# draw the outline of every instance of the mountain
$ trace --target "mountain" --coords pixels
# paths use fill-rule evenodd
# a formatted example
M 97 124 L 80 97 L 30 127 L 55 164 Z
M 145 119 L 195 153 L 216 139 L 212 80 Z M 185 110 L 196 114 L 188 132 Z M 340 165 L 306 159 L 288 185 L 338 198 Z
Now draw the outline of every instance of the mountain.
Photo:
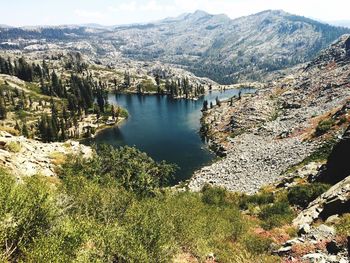
M 349 78 L 350 70 L 350 35 L 344 35 L 323 51 L 314 59 L 287 77 L 272 81 L 252 95 L 245 95 L 238 99 L 223 101 L 218 105 L 205 112 L 202 119 L 202 132 L 208 137 L 213 149 L 226 157 L 196 172 L 189 185 L 190 189 L 198 190 L 207 183 L 224 187 L 233 191 L 239 191 L 254 192 L 264 185 L 272 183 L 286 175 L 294 176 L 293 171 L 312 162 L 316 162 L 318 168 L 327 156 L 335 143 L 340 140 L 346 140 L 342 136 L 350 124 L 350 82 Z M 344 168 L 348 159 L 344 149 L 348 142 L 343 145 L 339 145 L 333 154 L 321 181 L 334 184 L 348 176 L 349 167 Z M 308 172 L 303 175 L 317 174 Z
M 119 57 L 149 61 L 155 60 L 163 62 L 181 65 L 199 76 L 206 76 L 221 83 L 231 83 L 248 80 L 259 80 L 271 72 L 308 61 L 314 57 L 321 50 L 343 34 L 350 33 L 350 29 L 332 26 L 303 17 L 293 15 L 280 10 L 268 10 L 256 14 L 235 19 L 231 19 L 224 14 L 214 15 L 199 11 L 145 24 L 128 25 L 112 27 L 80 26 L 72 27 L 52 27 L 27 29 L 17 28 L 0 29 L 0 41 L 6 44 L 0 47 L 30 50 L 35 40 L 41 45 L 48 42 L 56 44 L 61 49 L 78 50 L 111 65 Z M 8 42 L 15 45 L 9 47 Z M 45 45 L 40 48 L 45 49 Z
M 150 24 L 141 28 L 137 27 L 130 27 L 116 30 L 112 35 L 132 40 L 123 46 L 123 53 L 137 59 L 150 59 L 154 58 L 187 66 L 198 75 L 205 75 L 222 82 L 228 82 L 246 79 L 257 79 L 263 73 L 310 60 L 321 50 L 344 33 L 350 33 L 349 29 L 335 27 L 302 17 L 292 15 L 282 11 L 269 10 L 257 14 L 232 20 L 224 15 L 211 15 L 202 11 L 197 11 L 192 14 L 183 15 L 177 18 L 163 20 L 156 24 Z

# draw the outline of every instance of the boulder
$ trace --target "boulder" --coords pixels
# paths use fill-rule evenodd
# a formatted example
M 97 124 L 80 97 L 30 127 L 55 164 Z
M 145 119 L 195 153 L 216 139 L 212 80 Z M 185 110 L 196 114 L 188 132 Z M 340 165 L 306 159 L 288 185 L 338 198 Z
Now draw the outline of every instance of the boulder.
M 282 247 L 272 253 L 279 255 L 280 256 L 281 256 L 285 255 L 291 252 L 292 248 L 292 246 L 285 246 L 287 247 Z
M 309 253 L 311 254 L 307 254 L 302 257 L 303 260 L 307 260 L 307 262 L 318 263 L 326 263 L 326 256 L 324 254 L 318 253 Z
M 309 204 L 309 206 L 298 215 L 293 221 L 293 226 L 299 227 L 305 224 L 312 224 L 315 220 L 320 219 L 325 220 L 331 216 L 336 214 L 340 215 L 350 212 L 350 175 L 343 180 L 333 186 L 326 192 Z
M 338 214 L 334 214 L 336 215 L 331 215 L 331 216 L 327 218 L 325 222 L 328 224 L 334 224 L 338 222 L 339 222 L 340 219 Z
M 298 231 L 298 235 L 308 234 L 311 230 L 310 225 L 308 224 L 302 224 L 299 229 Z
M 331 226 L 328 226 L 324 224 L 322 224 L 316 228 L 319 233 L 323 236 L 325 237 L 334 236 L 336 233 L 335 228 Z

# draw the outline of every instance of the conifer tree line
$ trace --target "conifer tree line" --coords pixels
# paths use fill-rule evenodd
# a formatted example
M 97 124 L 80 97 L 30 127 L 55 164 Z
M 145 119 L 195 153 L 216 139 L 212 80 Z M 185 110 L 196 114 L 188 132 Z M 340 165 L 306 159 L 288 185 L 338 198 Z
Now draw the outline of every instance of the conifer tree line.
M 192 96 L 197 97 L 205 94 L 205 88 L 203 85 L 199 84 L 196 85 L 190 84 L 188 77 L 173 79 L 162 76 L 155 74 L 154 78 L 156 85 L 156 90 L 157 94 L 164 95 L 169 95 L 173 98 L 180 97 L 190 98 Z M 129 72 L 125 71 L 124 73 L 123 82 L 119 87 L 121 90 L 130 88 L 132 85 L 132 78 Z M 138 93 L 142 93 L 146 90 L 142 82 L 136 86 Z M 117 82 L 114 78 L 114 85 L 117 91 Z M 162 79 L 166 81 L 162 88 L 161 81 Z
M 23 57 L 16 59 L 12 60 L 9 56 L 7 59 L 0 56 L 0 73 L 3 74 L 12 75 L 17 77 L 25 81 L 31 82 L 37 80 L 37 81 L 44 77 L 48 75 L 48 69 L 46 64 L 44 61 L 42 66 L 39 65 L 34 63 L 31 64 L 26 61 Z
M 200 96 L 205 94 L 205 89 L 203 85 L 199 85 L 199 84 L 195 85 L 195 86 L 189 83 L 189 78 L 185 77 L 177 80 L 172 80 L 166 79 L 165 84 L 165 91 L 172 97 L 184 97 L 189 99 L 190 95 L 194 95 L 194 97 Z
M 14 59 L 0 57 L 0 73 L 15 76 L 25 81 L 39 83 L 41 93 L 51 97 L 50 102 L 39 100 L 39 106 L 50 106 L 51 110 L 50 113 L 43 113 L 36 127 L 31 127 L 44 142 L 63 141 L 72 137 L 80 137 L 79 130 L 69 128 L 78 127 L 79 120 L 85 115 L 91 113 L 97 114 L 97 119 L 108 114 L 115 119 L 121 115 L 121 109 L 118 107 L 110 107 L 107 100 L 107 83 L 100 80 L 96 81 L 81 62 L 77 63 L 79 67 L 69 64 L 71 71 L 71 76 L 63 78 L 57 74 L 55 70 L 50 70 L 45 60 L 39 64 L 31 63 L 27 63 L 24 58 Z M 32 99 L 27 97 L 23 90 L 21 93 L 18 89 L 11 90 L 9 88 L 5 90 L 1 89 L 0 106 L 0 119 L 6 119 L 9 107 L 15 111 L 24 110 L 32 109 Z M 25 119 L 19 125 L 18 121 L 15 128 L 23 135 L 28 137 L 29 133 Z M 62 102 L 58 106 L 53 98 L 63 98 Z M 87 133 L 91 134 L 93 131 L 89 129 Z

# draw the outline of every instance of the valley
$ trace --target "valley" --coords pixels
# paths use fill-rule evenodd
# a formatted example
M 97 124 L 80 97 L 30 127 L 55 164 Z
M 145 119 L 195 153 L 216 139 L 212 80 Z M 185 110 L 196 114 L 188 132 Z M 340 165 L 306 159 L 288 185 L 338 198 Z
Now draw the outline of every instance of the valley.
M 192 13 L 141 24 L 102 26 L 95 24 L 51 26 L 13 27 L 0 24 L 0 262 L 171 262 L 175 263 L 212 262 L 350 262 L 350 170 L 349 161 L 350 97 L 350 29 L 330 25 L 279 10 L 269 10 L 233 19 L 223 14 L 214 15 L 198 10 Z

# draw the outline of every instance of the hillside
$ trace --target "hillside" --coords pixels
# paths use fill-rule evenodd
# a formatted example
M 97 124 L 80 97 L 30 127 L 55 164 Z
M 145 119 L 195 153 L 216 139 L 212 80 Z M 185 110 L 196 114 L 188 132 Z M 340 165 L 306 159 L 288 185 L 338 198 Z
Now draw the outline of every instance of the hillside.
M 105 27 L 97 27 L 71 26 L 39 28 L 14 28 L 0 29 L 0 48 L 8 50 L 23 50 L 27 51 L 44 50 L 73 50 L 82 52 L 88 55 L 93 59 L 109 65 L 115 65 L 121 60 L 128 58 L 135 60 L 159 61 L 182 66 L 199 76 L 205 76 L 222 83 L 231 83 L 248 80 L 259 80 L 270 72 L 310 60 L 321 50 L 344 33 L 350 33 L 350 29 L 335 27 L 281 11 L 268 10 L 257 14 L 239 18 L 233 20 L 224 15 L 211 15 L 202 11 L 197 11 L 191 14 L 185 14 L 175 18 L 169 18 L 153 23 L 127 26 Z
M 348 105 L 350 96 L 349 68 L 350 60 L 350 35 L 345 35 L 322 52 L 318 57 L 294 74 L 280 80 L 268 83 L 266 88 L 260 90 L 255 94 L 233 99 L 203 113 L 203 133 L 210 139 L 214 149 L 226 155 L 226 157 L 210 166 L 202 168 L 191 180 L 190 188 L 195 190 L 207 183 L 222 186 L 233 191 L 255 192 L 263 186 L 277 181 L 291 169 L 298 168 L 298 163 L 306 164 L 311 161 L 318 160 L 328 151 L 349 124 L 349 109 Z M 312 173 L 316 173 L 319 164 L 315 163 L 311 167 Z

